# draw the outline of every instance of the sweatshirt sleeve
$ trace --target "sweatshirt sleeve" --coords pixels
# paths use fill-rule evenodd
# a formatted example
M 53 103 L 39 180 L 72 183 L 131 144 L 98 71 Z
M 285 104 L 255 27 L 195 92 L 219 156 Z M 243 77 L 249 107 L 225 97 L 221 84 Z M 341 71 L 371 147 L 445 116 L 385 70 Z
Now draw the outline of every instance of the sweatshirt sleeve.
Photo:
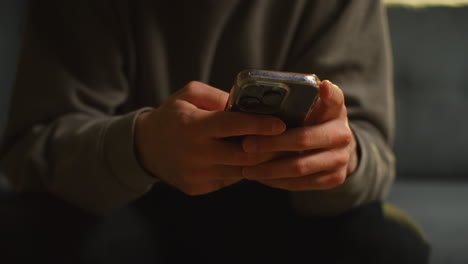
M 119 110 L 129 98 L 129 82 L 125 70 L 127 61 L 124 51 L 124 45 L 119 33 L 119 20 L 111 12 L 112 6 L 104 1 L 70 1 L 47 0 L 30 2 L 27 23 L 6 133 L 0 149 L 0 167 L 18 191 L 39 191 L 49 192 L 84 209 L 99 212 L 111 210 L 143 195 L 157 181 L 143 169 L 136 158 L 133 139 L 135 118 L 141 112 L 149 109 L 136 109 L 124 115 Z
M 336 215 L 367 202 L 384 199 L 390 189 L 395 176 L 395 160 L 392 148 L 394 129 L 394 108 L 390 51 L 385 10 L 380 1 L 373 0 L 351 1 L 315 1 L 312 9 L 306 11 L 288 64 L 288 70 L 292 71 L 316 73 L 321 79 L 328 79 L 339 85 L 344 92 L 350 125 L 358 144 L 360 159 L 357 170 L 347 178 L 344 184 L 331 190 L 294 192 L 290 194 L 293 207 L 302 215 Z

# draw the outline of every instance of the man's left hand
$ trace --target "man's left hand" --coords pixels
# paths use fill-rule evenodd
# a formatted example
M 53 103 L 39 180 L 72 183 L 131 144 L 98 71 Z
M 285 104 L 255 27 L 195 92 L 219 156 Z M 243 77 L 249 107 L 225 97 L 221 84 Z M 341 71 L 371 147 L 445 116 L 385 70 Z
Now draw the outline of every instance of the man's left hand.
M 247 179 L 257 181 L 271 187 L 295 191 L 318 190 L 324 190 L 333 188 L 344 183 L 346 177 L 356 170 L 358 162 L 358 157 L 356 149 L 356 140 L 348 124 L 347 112 L 344 100 L 344 95 L 341 89 L 329 81 L 322 81 L 320 88 L 320 96 L 308 119 L 303 127 L 289 129 L 280 135 L 274 136 L 247 136 L 243 142 L 244 151 L 254 153 L 277 152 L 290 152 L 284 157 L 253 166 L 243 168 L 243 176 Z

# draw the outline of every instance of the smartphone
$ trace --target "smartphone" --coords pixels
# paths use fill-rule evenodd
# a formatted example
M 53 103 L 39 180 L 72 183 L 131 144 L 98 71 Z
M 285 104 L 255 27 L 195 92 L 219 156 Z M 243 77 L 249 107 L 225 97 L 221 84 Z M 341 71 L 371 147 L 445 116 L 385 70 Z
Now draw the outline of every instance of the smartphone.
M 319 96 L 320 79 L 314 74 L 307 74 L 264 70 L 256 69 L 247 69 L 238 73 L 230 93 L 225 110 L 276 116 L 284 121 L 288 128 L 302 126 L 305 120 L 306 120 Z

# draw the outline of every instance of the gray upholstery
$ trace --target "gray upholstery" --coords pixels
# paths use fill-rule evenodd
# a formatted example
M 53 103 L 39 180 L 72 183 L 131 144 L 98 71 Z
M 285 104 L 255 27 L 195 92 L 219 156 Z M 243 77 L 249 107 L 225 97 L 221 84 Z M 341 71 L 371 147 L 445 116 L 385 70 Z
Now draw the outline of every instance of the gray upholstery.
M 395 62 L 395 83 L 397 126 L 397 133 L 395 149 L 398 159 L 398 173 L 400 177 L 424 179 L 433 178 L 440 179 L 455 178 L 468 180 L 468 73 L 468 7 L 454 8 L 435 7 L 424 9 L 393 8 L 389 9 L 389 18 Z

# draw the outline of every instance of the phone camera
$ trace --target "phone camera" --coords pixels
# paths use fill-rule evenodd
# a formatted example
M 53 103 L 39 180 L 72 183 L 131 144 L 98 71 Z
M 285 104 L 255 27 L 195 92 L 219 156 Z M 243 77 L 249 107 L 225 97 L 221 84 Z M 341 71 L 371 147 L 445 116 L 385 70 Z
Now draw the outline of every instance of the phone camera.
M 263 114 L 274 114 L 280 111 L 282 102 L 286 93 L 285 89 L 281 87 L 276 86 L 260 85 L 249 85 L 243 89 L 243 93 L 238 102 L 239 107 L 244 111 L 249 112 Z
M 278 92 L 274 91 L 269 91 L 265 93 L 264 94 L 262 100 L 263 104 L 273 107 L 279 107 L 283 98 L 282 94 Z
M 261 104 L 261 100 L 260 102 L 259 98 L 249 96 L 245 96 L 240 99 L 239 104 L 241 106 L 248 109 L 253 109 L 257 107 Z

